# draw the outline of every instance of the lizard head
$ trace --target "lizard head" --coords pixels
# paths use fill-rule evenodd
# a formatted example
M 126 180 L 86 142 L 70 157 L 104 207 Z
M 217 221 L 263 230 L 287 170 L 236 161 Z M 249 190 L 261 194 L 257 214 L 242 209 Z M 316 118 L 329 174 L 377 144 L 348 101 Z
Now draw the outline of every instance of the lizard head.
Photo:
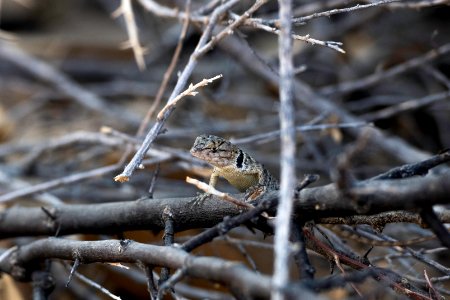
M 193 146 L 190 150 L 190 152 L 193 156 L 205 161 L 212 165 L 216 167 L 224 167 L 229 165 L 235 163 L 236 158 L 240 153 L 239 148 L 231 143 L 225 139 L 212 135 L 201 135 L 197 137 Z

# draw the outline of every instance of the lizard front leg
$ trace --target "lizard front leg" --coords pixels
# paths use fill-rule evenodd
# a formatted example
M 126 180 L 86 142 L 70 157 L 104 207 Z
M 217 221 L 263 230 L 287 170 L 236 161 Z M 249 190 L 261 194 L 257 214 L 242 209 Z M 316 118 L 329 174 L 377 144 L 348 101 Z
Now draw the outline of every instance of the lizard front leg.
M 201 205 L 205 202 L 204 201 L 211 197 L 211 194 L 209 193 L 202 193 L 198 192 L 197 195 L 191 202 L 193 206 Z M 209 181 L 209 186 L 214 187 L 216 186 L 218 179 L 219 176 L 218 171 L 216 168 L 214 168 Z
M 258 175 L 258 182 L 254 185 L 250 187 L 246 190 L 245 197 L 245 201 L 252 201 L 256 200 L 269 191 L 279 189 L 278 183 L 262 165 L 259 169 L 258 167 L 256 173 L 254 173 Z
M 258 184 L 250 187 L 246 190 L 244 198 L 246 202 L 250 202 L 255 200 L 257 199 L 268 191 L 268 190 L 267 186 Z

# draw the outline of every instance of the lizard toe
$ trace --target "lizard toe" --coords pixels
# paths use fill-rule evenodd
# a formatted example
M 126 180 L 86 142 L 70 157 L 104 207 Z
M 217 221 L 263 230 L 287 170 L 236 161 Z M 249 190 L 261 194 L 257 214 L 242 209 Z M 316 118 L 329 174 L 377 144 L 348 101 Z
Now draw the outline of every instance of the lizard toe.
M 197 196 L 192 200 L 188 203 L 193 207 L 199 206 L 203 205 L 204 202 L 210 198 L 211 198 L 211 194 L 207 193 L 197 193 Z

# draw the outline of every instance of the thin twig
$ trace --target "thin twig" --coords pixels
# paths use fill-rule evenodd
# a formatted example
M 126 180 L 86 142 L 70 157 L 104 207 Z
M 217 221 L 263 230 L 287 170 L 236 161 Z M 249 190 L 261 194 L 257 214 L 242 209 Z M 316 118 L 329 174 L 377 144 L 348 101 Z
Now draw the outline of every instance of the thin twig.
M 95 94 L 87 90 L 64 74 L 45 62 L 29 55 L 19 48 L 12 45 L 8 45 L 4 42 L 0 40 L 0 56 L 26 71 L 36 78 L 52 85 L 61 92 L 61 93 L 70 97 L 83 106 L 87 108 L 125 122 L 135 124 L 138 119 L 137 116 L 126 110 L 114 107 L 109 103 Z
M 450 161 L 450 149 L 447 149 L 423 161 L 411 164 L 408 164 L 397 167 L 369 179 L 367 180 L 376 180 L 395 179 L 406 178 L 419 175 L 419 176 L 423 176 L 427 174 L 429 170 L 446 162 Z
M 121 0 L 121 3 L 117 10 L 112 13 L 112 15 L 115 19 L 121 15 L 123 15 L 125 22 L 127 32 L 129 40 L 122 45 L 125 49 L 132 48 L 133 52 L 136 62 L 138 66 L 141 71 L 146 68 L 145 64 L 144 55 L 146 52 L 148 50 L 141 46 L 140 42 L 137 28 L 131 3 L 131 0 Z
M 255 261 L 245 248 L 243 244 L 244 243 L 235 242 L 239 240 L 235 239 L 234 241 L 229 240 L 232 239 L 227 235 L 225 235 L 223 236 L 224 240 L 233 245 L 234 245 L 247 261 L 252 269 L 256 272 L 259 273 L 257 266 Z
M 166 291 L 171 288 L 178 282 L 182 280 L 186 275 L 186 271 L 185 268 L 179 268 L 170 278 L 160 285 L 160 287 L 158 291 L 157 299 L 159 300 L 163 299 L 163 297 Z
M 187 17 L 184 20 L 183 25 L 179 39 L 170 63 L 166 71 L 163 76 L 163 79 L 158 90 L 154 100 L 139 128 L 137 135 L 140 136 L 143 132 L 151 118 L 154 112 L 159 105 L 161 101 L 163 95 L 168 85 L 171 76 L 179 59 L 180 54 L 183 47 L 183 43 L 186 36 L 187 31 L 189 27 L 189 21 L 191 1 L 187 0 L 186 5 L 186 9 L 185 13 Z
M 354 128 L 368 126 L 373 126 L 373 123 L 361 122 L 356 122 L 352 123 L 330 124 L 305 125 L 295 127 L 295 131 L 304 132 L 320 130 L 339 128 L 343 129 L 348 128 Z M 243 144 L 255 142 L 263 140 L 266 142 L 270 141 L 274 139 L 278 139 L 280 135 L 280 130 L 276 130 L 272 131 L 263 133 L 235 139 L 231 139 L 230 141 L 237 144 Z
M 120 297 L 115 295 L 112 293 L 107 289 L 101 285 L 97 283 L 83 275 L 75 271 L 74 273 L 73 271 L 73 275 L 86 284 L 91 287 L 101 292 L 107 296 L 113 299 L 117 300 L 121 300 L 121 298 Z M 71 269 L 71 268 L 68 263 L 64 263 L 67 269 Z
M 384 0 L 380 1 L 368 4 L 358 4 L 354 6 L 345 8 L 334 9 L 322 12 L 314 13 L 310 15 L 302 17 L 294 18 L 293 17 L 292 21 L 294 25 L 300 24 L 303 24 L 308 21 L 318 18 L 323 17 L 329 17 L 336 14 L 345 13 L 364 9 L 391 3 L 395 2 L 399 2 L 401 0 Z M 268 23 L 276 25 L 278 22 L 278 20 L 272 20 Z
M 2 195 L 0 195 L 0 203 L 10 201 L 17 198 L 26 196 L 54 189 L 58 187 L 76 183 L 92 178 L 105 175 L 111 172 L 117 171 L 122 166 L 119 164 L 112 164 L 114 165 L 105 166 L 94 169 L 87 171 L 74 174 L 52 180 L 31 186 L 26 188 L 22 188 Z M 150 160 L 145 164 L 154 164 L 168 159 L 168 157 L 159 157 Z
M 316 39 L 312 38 L 308 35 L 303 36 L 295 34 L 291 34 L 291 38 L 296 40 L 300 40 L 313 45 L 318 45 L 330 48 L 341 53 L 345 53 L 345 49 L 344 51 L 340 46 L 342 46 L 342 42 L 328 41 L 323 41 Z M 280 35 L 280 30 L 276 28 L 250 20 L 249 21 L 248 19 L 247 24 L 258 29 L 259 29 L 278 35 Z
M 409 1 L 398 3 L 393 3 L 389 5 L 389 7 L 396 8 L 402 8 L 419 9 L 429 7 L 446 4 L 448 5 L 449 4 L 449 0 L 425 0 L 421 1 L 413 1 L 409 2 Z
M 198 94 L 196 90 L 197 88 L 205 86 L 217 79 L 221 78 L 223 75 L 218 75 L 214 77 L 209 79 L 204 79 L 200 82 L 194 85 L 191 84 L 188 88 L 170 101 L 164 106 L 158 114 L 156 122 L 152 129 L 146 137 L 144 141 L 139 149 L 133 158 L 125 168 L 122 173 L 114 177 L 114 181 L 125 182 L 129 180 L 129 176 L 133 173 L 134 169 L 138 168 L 141 163 L 143 158 L 148 150 L 152 141 L 157 137 L 150 133 L 152 133 L 161 128 L 165 121 L 170 115 L 170 114 L 175 108 L 178 102 L 186 96 L 194 96 Z
M 296 180 L 295 167 L 295 156 L 296 150 L 294 121 L 295 111 L 293 101 L 294 88 L 293 83 L 294 74 L 292 42 L 291 36 L 292 0 L 279 0 L 280 31 L 278 45 L 279 64 L 280 104 L 280 123 L 281 145 L 280 163 L 281 169 L 280 192 L 280 198 L 275 223 L 274 252 L 274 273 L 273 277 L 274 289 L 271 294 L 271 298 L 277 300 L 286 299 L 282 290 L 289 281 L 289 270 L 288 266 L 289 252 L 289 241 L 291 222 L 291 215 L 293 206 L 292 202 Z
M 246 20 L 250 18 L 251 15 L 263 5 L 269 1 L 267 0 L 257 0 L 251 7 L 240 16 L 233 21 L 230 25 L 225 28 L 218 34 L 212 37 L 210 41 L 202 47 L 198 49 L 199 54 L 203 54 L 212 49 L 215 45 L 226 37 L 232 34 L 236 28 L 243 24 Z
M 80 262 L 79 258 L 75 258 L 73 265 L 70 269 L 70 271 L 68 279 L 65 286 L 68 287 L 72 279 L 74 274 L 77 270 L 80 264 Z
M 254 206 L 248 203 L 239 200 L 231 196 L 230 194 L 221 192 L 216 189 L 210 185 L 206 183 L 200 181 L 196 179 L 190 177 L 186 177 L 186 182 L 194 185 L 198 188 L 209 194 L 215 195 L 219 197 L 219 198 L 236 205 L 241 207 L 250 208 L 254 208 Z
M 424 270 L 424 274 L 425 280 L 426 280 L 430 295 L 432 299 L 443 299 L 443 298 L 436 289 L 430 280 L 429 276 L 428 275 L 426 270 Z
M 75 183 L 84 180 L 95 177 L 104 175 L 119 169 L 121 165 L 113 164 L 115 165 L 106 166 L 84 172 L 77 173 L 38 184 L 25 188 L 20 189 L 4 194 L 0 196 L 0 202 L 5 202 L 10 201 L 17 198 L 26 196 L 56 188 L 61 186 Z
M 137 0 L 146 10 L 151 12 L 157 16 L 161 17 L 170 18 L 174 18 L 182 20 L 189 19 L 189 21 L 202 24 L 208 24 L 211 20 L 211 18 L 206 16 L 188 14 L 185 12 L 183 12 L 176 8 L 171 8 L 160 4 L 152 0 Z
M 343 275 L 346 275 L 346 273 L 340 262 L 339 256 L 335 254 L 334 257 L 334 261 L 336 265 L 339 268 Z M 349 282 L 352 287 L 359 296 L 359 297 L 363 298 L 363 294 L 359 290 L 354 283 L 350 282 Z
M 153 196 L 156 180 L 158 177 L 160 169 L 160 164 L 158 163 L 154 172 L 151 179 L 149 188 L 148 189 L 147 197 L 151 199 Z
M 156 299 L 158 292 L 157 285 L 156 287 L 153 271 L 153 267 L 146 265 L 148 266 L 143 266 L 144 270 L 146 276 L 147 290 L 150 296 L 151 300 L 152 300 Z
M 196 84 L 195 85 L 191 84 L 190 85 L 187 89 L 178 95 L 166 104 L 157 115 L 157 119 L 158 121 L 164 119 L 164 117 L 167 113 L 169 111 L 173 110 L 179 101 L 183 98 L 187 96 L 195 96 L 199 93 L 196 90 L 201 87 L 207 86 L 209 84 L 218 79 L 224 77 L 222 76 L 224 75 L 220 74 L 216 76 L 209 79 L 204 79 Z
M 331 95 L 335 93 L 347 93 L 355 90 L 369 87 L 379 82 L 379 81 L 386 80 L 399 74 L 410 70 L 416 68 L 429 62 L 449 52 L 450 52 L 450 45 L 449 43 L 437 48 L 433 49 L 421 56 L 412 59 L 381 72 L 378 72 L 357 80 L 346 82 L 340 83 L 336 85 L 330 86 L 326 86 L 319 89 L 318 92 L 324 95 Z
M 445 92 L 430 95 L 420 98 L 406 101 L 393 106 L 388 107 L 380 110 L 362 115 L 361 117 L 369 122 L 389 118 L 400 113 L 417 109 L 434 103 L 440 101 L 448 99 L 450 96 L 450 90 Z

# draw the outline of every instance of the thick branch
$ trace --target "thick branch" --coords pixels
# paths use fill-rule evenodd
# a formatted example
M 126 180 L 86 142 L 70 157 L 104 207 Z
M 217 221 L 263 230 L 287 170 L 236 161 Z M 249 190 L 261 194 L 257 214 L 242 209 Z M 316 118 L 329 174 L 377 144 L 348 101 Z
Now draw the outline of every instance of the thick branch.
M 33 265 L 38 261 L 48 258 L 56 258 L 68 260 L 78 259 L 83 263 L 106 262 L 141 263 L 148 265 L 162 266 L 177 269 L 184 268 L 188 276 L 205 279 L 221 283 L 248 299 L 258 297 L 268 298 L 272 285 L 269 277 L 251 271 L 243 265 L 212 257 L 198 257 L 192 256 L 182 250 L 170 247 L 149 245 L 131 241 L 106 240 L 102 241 L 77 241 L 51 238 L 37 241 L 20 248 L 3 259 L 0 263 L 0 270 L 10 274 L 19 280 L 29 280 Z M 314 294 L 302 287 L 296 285 L 294 293 L 301 293 L 308 298 L 313 299 Z
M 162 213 L 166 206 L 170 207 L 174 217 L 176 231 L 198 228 L 211 227 L 222 221 L 224 216 L 233 216 L 241 213 L 241 208 L 214 197 L 192 210 L 192 197 L 182 198 L 154 199 L 99 204 L 71 205 L 46 208 L 47 213 L 39 208 L 21 207 L 17 206 L 4 210 L 0 216 L 0 238 L 5 238 L 17 236 L 55 235 L 57 231 L 62 235 L 77 233 L 112 233 L 133 230 L 154 230 L 158 231 L 164 228 Z M 450 172 L 439 175 L 431 175 L 423 177 L 394 180 L 367 181 L 350 190 L 353 198 L 349 199 L 342 195 L 338 189 L 332 184 L 302 190 L 294 203 L 294 213 L 304 217 L 315 219 L 327 217 L 342 217 L 363 214 L 368 215 L 396 210 L 413 210 L 438 204 L 447 204 L 450 191 Z M 267 197 L 278 197 L 278 192 L 274 191 Z M 236 195 L 237 199 L 242 199 L 242 195 Z

